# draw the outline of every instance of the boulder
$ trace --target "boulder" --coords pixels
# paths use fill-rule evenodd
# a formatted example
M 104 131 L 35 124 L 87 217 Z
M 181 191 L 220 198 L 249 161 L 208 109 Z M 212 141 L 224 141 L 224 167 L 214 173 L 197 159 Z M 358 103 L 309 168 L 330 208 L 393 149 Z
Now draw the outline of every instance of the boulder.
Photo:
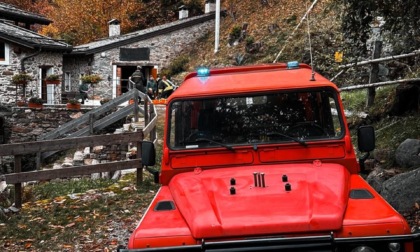
M 397 163 L 400 167 L 407 168 L 420 168 L 420 140 L 416 139 L 407 139 L 402 143 L 400 144 L 395 153 L 395 158 Z
M 415 205 L 415 203 L 420 203 L 420 168 L 412 171 L 399 174 L 389 179 L 384 182 L 381 190 L 381 194 L 397 211 L 401 213 L 411 211 Z
M 366 179 L 367 182 L 379 193 L 381 192 L 383 183 L 384 183 L 385 179 L 384 173 L 384 169 L 380 168 L 381 167 L 377 167 L 371 172 L 370 172 Z

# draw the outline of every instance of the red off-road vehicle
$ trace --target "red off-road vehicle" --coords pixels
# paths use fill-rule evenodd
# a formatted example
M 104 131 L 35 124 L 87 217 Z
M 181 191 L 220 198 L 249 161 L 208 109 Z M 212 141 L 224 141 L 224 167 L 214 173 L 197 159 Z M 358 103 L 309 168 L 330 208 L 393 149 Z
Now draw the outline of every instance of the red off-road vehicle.
M 188 75 L 183 83 L 170 97 L 167 104 L 162 164 L 159 179 L 162 186 L 130 238 L 128 248 L 120 251 L 278 251 L 395 252 L 400 251 L 413 252 L 420 234 L 412 234 L 406 221 L 359 175 L 364 160 L 357 161 L 339 94 L 336 85 L 320 75 L 314 73 L 309 66 L 292 62 L 288 64 L 275 64 L 206 70 L 202 69 Z M 374 149 L 374 133 L 372 127 L 364 126 L 358 130 L 359 150 L 367 153 Z M 145 142 L 142 148 L 143 165 L 155 165 L 153 144 Z

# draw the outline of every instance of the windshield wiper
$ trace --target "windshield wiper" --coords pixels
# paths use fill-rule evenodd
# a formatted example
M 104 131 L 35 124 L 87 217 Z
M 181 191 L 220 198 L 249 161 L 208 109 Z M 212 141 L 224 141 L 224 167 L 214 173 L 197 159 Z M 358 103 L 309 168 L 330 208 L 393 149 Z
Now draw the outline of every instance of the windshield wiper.
M 277 132 L 270 132 L 265 135 L 270 136 L 277 136 L 284 137 L 288 139 L 292 140 L 304 146 L 307 146 L 306 142 L 304 140 L 297 138 L 291 136 L 283 133 Z
M 212 140 L 207 138 L 198 138 L 193 142 L 206 142 L 216 144 L 220 146 L 224 147 L 232 151 L 234 151 L 234 150 L 231 146 L 221 143 L 217 141 Z

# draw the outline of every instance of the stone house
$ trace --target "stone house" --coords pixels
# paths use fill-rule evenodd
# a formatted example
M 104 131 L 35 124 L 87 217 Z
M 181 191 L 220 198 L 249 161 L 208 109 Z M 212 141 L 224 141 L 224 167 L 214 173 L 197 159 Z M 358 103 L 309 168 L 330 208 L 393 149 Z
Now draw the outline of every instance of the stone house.
M 178 56 L 181 50 L 208 32 L 214 25 L 214 1 L 206 1 L 205 14 L 193 17 L 188 17 L 188 11 L 183 5 L 179 10 L 179 20 L 166 24 L 126 34 L 120 34 L 120 27 L 119 20 L 109 20 L 109 37 L 86 44 L 73 47 L 63 42 L 41 35 L 30 29 L 36 25 L 47 25 L 53 22 L 40 15 L 22 10 L 8 4 L 0 3 L 0 22 L 0 104 L 7 107 L 14 106 L 19 99 L 28 99 L 32 96 L 41 97 L 45 103 L 50 105 L 63 103 L 62 98 L 67 93 L 77 93 L 81 76 L 93 73 L 101 75 L 102 81 L 93 87 L 94 96 L 100 98 L 114 98 L 128 90 L 128 78 L 139 64 L 143 67 L 143 72 L 147 78 L 151 75 L 156 76 L 161 69 L 168 66 L 171 61 Z M 11 77 L 20 72 L 26 72 L 32 76 L 33 80 L 25 86 L 11 85 Z M 47 85 L 44 78 L 51 73 L 58 74 L 62 76 L 60 85 Z
M 37 25 L 49 25 L 51 21 L 40 15 L 25 11 L 8 4 L 0 3 L 0 104 L 9 107 L 14 105 L 17 100 L 23 99 L 28 100 L 30 96 L 34 96 L 42 98 L 46 104 L 59 104 L 61 97 L 61 90 L 60 86 L 54 85 L 46 85 L 45 80 L 46 75 L 54 73 L 61 75 L 63 63 L 63 54 L 71 51 L 73 47 L 65 43 L 39 34 L 31 29 Z M 25 85 L 16 85 L 11 83 L 12 76 L 23 71 L 31 76 L 34 79 Z
M 74 47 L 70 53 L 64 54 L 63 69 L 65 77 L 65 88 L 64 92 L 77 92 L 81 76 L 88 74 L 99 74 L 103 80 L 99 83 L 94 85 L 92 96 L 98 101 L 102 98 L 114 98 L 129 90 L 128 80 L 130 76 L 135 70 L 137 66 L 142 66 L 142 70 L 145 77 L 154 76 L 155 78 L 161 69 L 167 67 L 173 59 L 177 57 L 182 50 L 195 41 L 209 32 L 212 27 L 214 30 L 214 3 L 207 1 L 205 8 L 205 14 L 193 17 L 188 17 L 188 11 L 182 6 L 179 11 L 179 20 L 173 22 L 134 32 L 125 34 L 120 34 L 120 25 L 118 20 L 113 20 L 109 21 L 109 37 L 86 44 Z

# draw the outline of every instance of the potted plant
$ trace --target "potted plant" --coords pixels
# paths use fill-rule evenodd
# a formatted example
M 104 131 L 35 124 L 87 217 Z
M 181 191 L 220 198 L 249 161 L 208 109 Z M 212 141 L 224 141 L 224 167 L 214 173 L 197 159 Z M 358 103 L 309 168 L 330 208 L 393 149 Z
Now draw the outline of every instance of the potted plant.
M 100 100 L 100 104 L 102 105 L 110 101 L 111 100 L 107 98 L 103 98 Z
M 38 97 L 32 97 L 29 99 L 28 106 L 30 108 L 38 108 L 42 109 L 43 107 L 43 103 L 44 103 L 43 99 L 42 99 Z
M 56 84 L 56 85 L 60 83 L 60 75 L 56 74 L 51 74 L 49 75 L 45 78 L 46 85 L 47 84 Z
M 23 72 L 18 74 L 13 75 L 11 82 L 14 84 L 18 85 L 22 85 L 27 84 L 28 81 L 32 81 L 33 80 L 32 76 L 27 74 Z
M 90 74 L 92 75 L 85 75 L 81 77 L 81 81 L 85 83 L 95 84 L 102 80 L 102 79 L 99 75 L 95 74 Z
M 66 105 L 67 109 L 72 110 L 80 110 L 81 106 L 81 102 L 80 104 L 79 100 L 75 99 L 69 99 Z

